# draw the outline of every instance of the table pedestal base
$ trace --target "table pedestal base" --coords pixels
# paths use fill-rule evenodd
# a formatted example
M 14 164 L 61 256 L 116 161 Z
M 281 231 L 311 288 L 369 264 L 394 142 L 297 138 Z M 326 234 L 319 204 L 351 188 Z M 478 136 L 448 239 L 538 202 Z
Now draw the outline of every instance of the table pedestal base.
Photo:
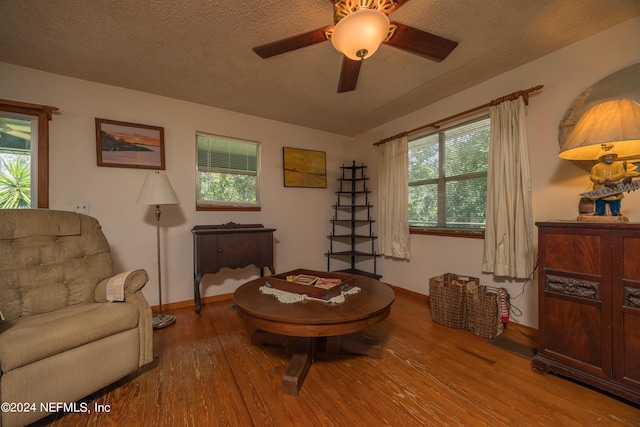
M 354 333 L 340 336 L 322 337 L 293 337 L 270 333 L 262 330 L 256 330 L 251 337 L 251 344 L 256 345 L 279 345 L 291 349 L 294 353 L 289 366 L 282 379 L 283 393 L 296 396 L 302 386 L 304 380 L 315 358 L 315 353 L 319 347 L 331 353 L 345 353 L 366 355 L 375 358 L 382 358 L 381 344 L 377 340 L 365 337 L 358 333 Z

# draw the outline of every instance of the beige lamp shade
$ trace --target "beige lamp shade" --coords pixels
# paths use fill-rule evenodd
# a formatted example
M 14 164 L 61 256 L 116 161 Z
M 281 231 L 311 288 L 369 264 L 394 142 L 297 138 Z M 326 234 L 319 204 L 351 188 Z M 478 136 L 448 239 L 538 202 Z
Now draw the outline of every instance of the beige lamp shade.
M 620 158 L 631 157 L 640 155 L 640 104 L 632 99 L 619 99 L 598 104 L 588 109 L 579 120 L 567 138 L 559 154 L 560 158 L 571 160 L 597 160 L 602 156 L 608 154 L 615 154 Z
M 163 205 L 178 204 L 178 200 L 176 195 L 167 176 L 158 172 L 147 175 L 147 176 L 136 201 L 137 204 L 158 205 Z
M 359 60 L 367 58 L 374 54 L 380 45 L 387 36 L 390 24 L 387 15 L 377 10 L 371 9 L 360 9 L 342 18 L 336 25 L 331 36 L 331 41 L 335 49 L 342 53 L 352 60 Z

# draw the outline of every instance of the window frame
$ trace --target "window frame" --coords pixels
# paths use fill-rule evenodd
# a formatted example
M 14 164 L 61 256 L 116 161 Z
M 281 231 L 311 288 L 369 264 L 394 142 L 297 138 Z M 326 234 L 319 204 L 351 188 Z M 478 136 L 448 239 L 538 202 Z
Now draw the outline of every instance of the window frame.
M 0 111 L 37 117 L 38 124 L 37 145 L 37 208 L 49 209 L 49 122 L 52 118 L 53 111 L 58 111 L 56 107 L 40 105 L 0 99 Z
M 29 128 L 29 149 L 13 149 L 0 147 L 0 155 L 5 154 L 28 156 L 30 165 L 30 190 L 31 200 L 28 208 L 32 209 L 37 204 L 38 188 L 38 171 L 37 167 L 38 163 L 38 122 L 39 120 L 37 116 L 0 110 L 0 117 L 4 119 L 14 120 L 18 120 L 25 123 Z
M 438 178 L 424 179 L 413 181 L 409 181 L 409 186 L 429 183 L 436 184 L 438 188 L 438 192 L 442 191 L 447 182 L 456 181 L 462 181 L 459 177 L 464 176 L 468 179 L 484 176 L 486 180 L 488 172 L 478 172 L 450 177 L 444 176 L 443 158 L 443 150 L 446 140 L 444 133 L 466 125 L 485 120 L 490 120 L 488 114 L 484 114 L 466 121 L 457 123 L 448 127 L 417 135 L 409 141 L 409 145 L 414 141 L 428 137 L 435 134 L 439 135 L 438 140 L 438 155 L 439 153 Z M 485 228 L 451 228 L 439 226 L 437 227 L 423 227 L 409 225 L 410 234 L 446 236 L 447 237 L 458 237 L 467 238 L 484 239 Z M 438 217 L 442 214 L 439 207 L 438 212 Z M 486 211 L 486 198 L 485 200 L 485 213 Z
M 249 140 L 233 137 L 209 133 L 208 132 L 196 131 L 195 145 L 195 163 L 196 185 L 195 189 L 196 203 L 196 211 L 261 211 L 260 195 L 261 155 L 261 148 L 262 144 L 258 141 Z M 210 201 L 210 203 L 203 203 L 199 196 L 199 189 L 200 181 L 199 177 L 198 148 L 198 136 L 204 136 L 242 143 L 256 144 L 256 170 L 255 174 L 256 180 L 256 203 L 246 203 L 234 201 L 229 202 L 223 201 Z

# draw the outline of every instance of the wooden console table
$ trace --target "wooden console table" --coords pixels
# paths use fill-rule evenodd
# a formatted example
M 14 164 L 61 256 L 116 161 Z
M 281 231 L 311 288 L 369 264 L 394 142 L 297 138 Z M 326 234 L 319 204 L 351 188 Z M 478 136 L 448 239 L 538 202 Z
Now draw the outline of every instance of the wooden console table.
M 231 222 L 223 225 L 202 225 L 196 226 L 191 230 L 194 237 L 194 293 L 195 311 L 200 315 L 201 307 L 200 283 L 203 276 L 207 274 L 214 274 L 224 267 L 235 269 L 253 265 L 260 269 L 261 277 L 266 266 L 272 274 L 276 274 L 273 264 L 273 233 L 276 229 L 266 228 L 260 224 L 238 224 Z

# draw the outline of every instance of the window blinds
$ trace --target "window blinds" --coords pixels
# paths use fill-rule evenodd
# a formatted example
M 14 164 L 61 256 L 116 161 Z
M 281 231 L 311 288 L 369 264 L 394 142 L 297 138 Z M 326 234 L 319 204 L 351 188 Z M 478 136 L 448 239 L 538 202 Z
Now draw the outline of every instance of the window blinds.
M 257 172 L 258 143 L 254 142 L 226 138 L 212 135 L 197 134 L 197 169 L 201 172 L 234 173 L 242 173 L 251 175 L 255 175 Z

